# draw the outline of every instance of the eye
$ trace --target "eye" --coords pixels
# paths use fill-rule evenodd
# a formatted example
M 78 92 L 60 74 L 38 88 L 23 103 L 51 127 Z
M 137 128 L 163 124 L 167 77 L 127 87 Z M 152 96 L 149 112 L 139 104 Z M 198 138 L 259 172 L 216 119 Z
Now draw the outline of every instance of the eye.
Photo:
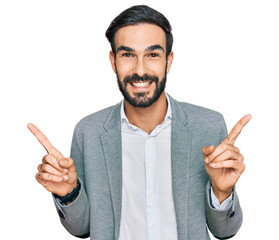
M 132 54 L 128 53 L 124 53 L 120 56 L 125 57 L 132 57 Z
M 158 57 L 159 57 L 159 54 L 155 53 L 151 53 L 149 56 L 153 58 Z

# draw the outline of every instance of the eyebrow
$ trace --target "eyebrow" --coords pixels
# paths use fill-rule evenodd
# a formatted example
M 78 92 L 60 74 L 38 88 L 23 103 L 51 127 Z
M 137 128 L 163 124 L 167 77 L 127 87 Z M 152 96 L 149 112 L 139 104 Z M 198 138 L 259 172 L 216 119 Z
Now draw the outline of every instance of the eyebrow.
M 164 49 L 161 45 L 157 44 L 156 45 L 152 45 L 146 48 L 145 51 L 145 52 L 157 50 L 162 50 L 164 53 Z M 119 47 L 118 47 L 116 51 L 117 53 L 121 51 L 134 52 L 135 52 L 135 49 L 133 49 L 127 46 L 123 46 L 123 45 Z
M 157 44 L 155 45 L 150 46 L 144 50 L 147 52 L 150 51 L 158 50 L 162 50 L 164 53 L 164 49 L 161 45 Z
M 116 52 L 118 53 L 120 51 L 126 51 L 131 52 L 135 52 L 135 50 L 129 47 L 125 46 L 121 46 L 119 47 L 118 47 Z

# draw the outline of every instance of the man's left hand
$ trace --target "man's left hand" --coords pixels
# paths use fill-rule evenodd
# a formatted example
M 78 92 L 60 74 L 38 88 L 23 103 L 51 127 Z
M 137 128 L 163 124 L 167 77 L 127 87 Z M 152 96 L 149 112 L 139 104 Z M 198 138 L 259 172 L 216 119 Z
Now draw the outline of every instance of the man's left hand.
M 231 195 L 234 186 L 245 169 L 244 158 L 239 149 L 234 146 L 235 141 L 241 132 L 243 128 L 250 120 L 252 116 L 248 114 L 241 119 L 233 128 L 229 134 L 220 145 L 215 148 L 214 146 L 206 146 L 202 148 L 206 170 L 210 177 L 213 190 L 214 194 L 221 203 Z

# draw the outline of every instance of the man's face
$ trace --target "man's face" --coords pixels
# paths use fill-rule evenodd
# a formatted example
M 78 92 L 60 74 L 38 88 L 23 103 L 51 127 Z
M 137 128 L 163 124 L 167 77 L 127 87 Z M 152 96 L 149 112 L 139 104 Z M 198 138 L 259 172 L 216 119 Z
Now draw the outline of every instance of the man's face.
M 170 53 L 166 60 L 166 39 L 164 31 L 156 25 L 143 23 L 143 24 L 128 26 L 121 28 L 115 33 L 115 46 L 116 56 L 111 50 L 110 55 L 110 59 L 113 69 L 117 76 L 119 88 L 123 95 L 126 101 L 135 107 L 147 107 L 153 104 L 160 96 L 165 89 L 166 75 L 169 71 L 173 57 L 173 52 Z

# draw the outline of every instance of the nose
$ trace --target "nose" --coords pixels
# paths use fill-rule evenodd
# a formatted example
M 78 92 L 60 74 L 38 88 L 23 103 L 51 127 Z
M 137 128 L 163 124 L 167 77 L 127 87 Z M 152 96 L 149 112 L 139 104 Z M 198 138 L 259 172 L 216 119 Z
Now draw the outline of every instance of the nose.
M 145 63 L 143 59 L 138 58 L 135 64 L 134 69 L 134 74 L 137 74 L 139 76 L 143 76 L 146 72 L 146 68 Z

